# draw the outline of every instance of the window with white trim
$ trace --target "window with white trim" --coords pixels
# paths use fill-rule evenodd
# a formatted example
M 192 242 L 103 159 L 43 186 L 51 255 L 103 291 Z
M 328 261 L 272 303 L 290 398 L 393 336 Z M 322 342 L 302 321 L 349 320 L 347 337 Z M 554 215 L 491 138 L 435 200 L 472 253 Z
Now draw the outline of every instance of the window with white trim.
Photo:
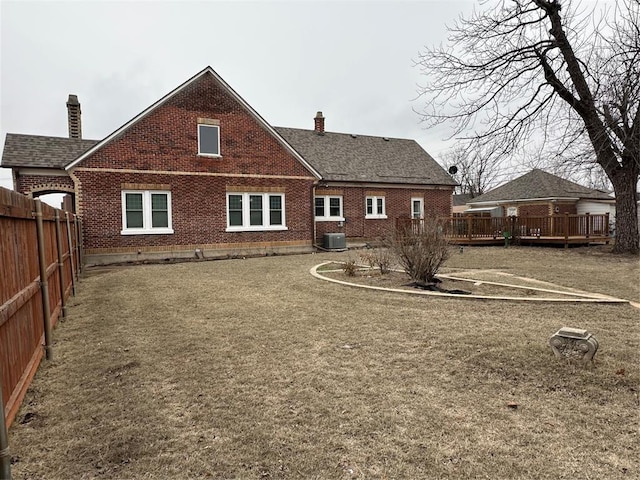
M 365 219 L 385 219 L 387 218 L 385 206 L 385 196 L 366 196 L 366 210 Z
M 171 192 L 165 191 L 146 190 L 144 191 L 125 190 L 121 192 L 122 207 L 122 235 L 151 234 L 170 234 L 174 233 L 172 227 L 171 204 Z
M 214 125 L 198 124 L 198 155 L 205 156 L 220 157 L 220 129 L 218 125 Z
M 344 221 L 342 196 L 315 196 L 315 217 L 316 221 Z
M 254 231 L 277 230 L 287 230 L 285 219 L 285 195 L 280 193 L 231 192 L 227 194 L 227 231 Z

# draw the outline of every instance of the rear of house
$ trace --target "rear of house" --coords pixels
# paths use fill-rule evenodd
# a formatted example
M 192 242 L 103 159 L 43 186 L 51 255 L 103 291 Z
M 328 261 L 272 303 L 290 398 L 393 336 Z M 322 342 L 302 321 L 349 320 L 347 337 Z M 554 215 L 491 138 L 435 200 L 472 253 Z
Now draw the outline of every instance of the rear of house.
M 324 117 L 316 115 L 314 130 L 273 128 L 208 66 L 101 141 L 82 139 L 79 102 L 75 96 L 68 97 L 69 138 L 7 134 L 2 164 L 13 169 L 15 189 L 30 196 L 57 191 L 72 194 L 75 211 L 83 218 L 83 236 L 87 262 L 94 264 L 174 258 L 217 257 L 257 254 L 310 252 L 321 242 L 325 233 L 344 233 L 349 241 L 369 241 L 391 230 L 397 217 L 420 218 L 429 213 L 448 216 L 451 212 L 451 196 L 455 181 L 413 140 L 330 133 L 324 131 Z
M 397 218 L 423 218 L 427 215 L 450 216 L 452 207 L 452 195 L 455 182 L 430 155 L 413 140 L 352 134 L 325 132 L 323 113 L 317 112 L 314 130 L 307 130 L 276 127 L 277 131 L 308 161 L 319 171 L 322 177 L 316 188 L 314 197 L 315 241 L 320 243 L 325 233 L 343 233 L 349 241 L 358 242 L 373 241 L 394 229 Z

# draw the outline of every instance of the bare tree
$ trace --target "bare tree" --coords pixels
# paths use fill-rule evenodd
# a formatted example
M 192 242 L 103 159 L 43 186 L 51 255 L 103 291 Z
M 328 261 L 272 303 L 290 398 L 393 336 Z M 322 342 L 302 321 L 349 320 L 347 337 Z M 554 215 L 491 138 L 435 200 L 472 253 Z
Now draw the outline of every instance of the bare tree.
M 418 61 L 429 82 L 420 89 L 426 104 L 422 117 L 429 124 L 452 123 L 454 135 L 489 148 L 498 156 L 517 155 L 533 150 L 550 162 L 561 163 L 582 170 L 597 163 L 610 181 L 616 196 L 616 251 L 639 254 L 639 239 L 637 212 L 637 187 L 640 170 L 640 0 L 622 0 L 602 12 L 580 10 L 581 4 L 567 0 L 503 0 L 486 4 L 487 10 L 474 12 L 469 18 L 461 18 L 450 28 L 449 46 L 424 50 Z
M 491 188 L 497 186 L 503 176 L 502 165 L 504 163 L 501 158 L 493 154 L 493 152 L 475 142 L 468 144 L 460 144 L 453 148 L 443 156 L 443 165 L 452 175 L 459 185 L 456 189 L 457 193 L 468 194 L 473 198 L 483 194 Z M 455 167 L 456 173 L 451 173 L 450 167 Z

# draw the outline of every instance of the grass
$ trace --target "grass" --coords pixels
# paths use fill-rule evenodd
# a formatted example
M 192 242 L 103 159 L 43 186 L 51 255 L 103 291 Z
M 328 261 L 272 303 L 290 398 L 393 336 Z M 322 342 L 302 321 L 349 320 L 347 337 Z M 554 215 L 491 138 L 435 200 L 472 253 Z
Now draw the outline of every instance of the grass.
M 638 438 L 640 328 L 637 309 L 629 305 L 536 304 L 427 298 L 349 288 L 311 278 L 309 269 L 323 261 L 347 259 L 348 254 L 328 254 L 96 269 L 85 274 L 68 316 L 54 332 L 54 360 L 42 364 L 9 437 L 15 478 L 339 478 L 635 478 L 640 474 Z M 500 248 L 469 248 L 449 259 L 448 268 L 493 268 L 567 286 L 639 301 L 637 259 L 614 257 L 603 251 Z M 595 334 L 601 346 L 590 369 L 555 360 L 547 344 L 548 338 L 561 326 L 584 327 Z

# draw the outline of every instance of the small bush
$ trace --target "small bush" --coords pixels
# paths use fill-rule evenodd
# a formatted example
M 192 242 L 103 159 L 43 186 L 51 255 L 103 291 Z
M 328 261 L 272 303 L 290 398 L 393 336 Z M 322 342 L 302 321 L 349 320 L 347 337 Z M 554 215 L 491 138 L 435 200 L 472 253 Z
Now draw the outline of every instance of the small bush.
M 343 264 L 343 269 L 344 273 L 348 276 L 355 276 L 357 272 L 358 268 L 357 264 L 355 260 L 350 258 Z
M 372 269 L 377 268 L 383 276 L 391 271 L 391 266 L 393 262 L 393 252 L 388 248 L 384 248 L 375 248 L 369 251 L 359 253 L 361 261 L 366 264 Z

